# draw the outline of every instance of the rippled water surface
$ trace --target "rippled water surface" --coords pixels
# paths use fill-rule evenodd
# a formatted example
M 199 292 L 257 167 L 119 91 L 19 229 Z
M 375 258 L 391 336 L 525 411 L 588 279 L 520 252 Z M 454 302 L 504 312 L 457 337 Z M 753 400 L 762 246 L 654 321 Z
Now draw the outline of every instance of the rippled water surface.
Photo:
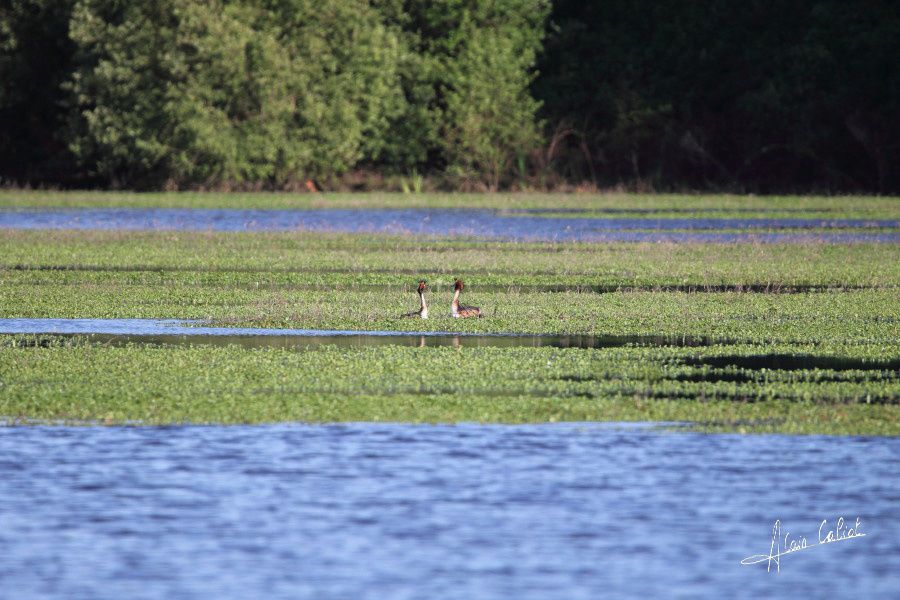
M 806 219 L 784 218 L 753 219 L 723 218 L 636 219 L 632 218 L 553 218 L 536 213 L 516 215 L 487 210 L 453 209 L 388 209 L 374 210 L 352 209 L 278 210 L 222 209 L 116 209 L 48 209 L 0 210 L 0 228 L 12 228 L 168 230 L 373 232 L 430 235 L 460 235 L 494 239 L 548 241 L 574 241 L 769 242 L 815 240 L 834 242 L 866 241 L 883 242 L 900 242 L 900 233 L 863 231 L 872 228 L 899 228 L 899 220 Z M 772 233 L 773 229 L 809 230 Z
M 897 490 L 900 439 L 717 435 L 662 431 L 634 425 L 440 426 L 352 424 L 329 426 L 286 425 L 243 427 L 0 427 L 0 596 L 11 598 L 466 598 L 754 598 L 775 597 L 890 598 L 900 592 L 900 497 Z M 815 541 L 823 518 L 831 527 L 839 516 L 860 521 L 863 536 L 781 557 L 781 573 L 767 572 L 764 564 L 741 566 L 744 557 L 769 552 L 773 522 L 778 518 L 792 537 Z

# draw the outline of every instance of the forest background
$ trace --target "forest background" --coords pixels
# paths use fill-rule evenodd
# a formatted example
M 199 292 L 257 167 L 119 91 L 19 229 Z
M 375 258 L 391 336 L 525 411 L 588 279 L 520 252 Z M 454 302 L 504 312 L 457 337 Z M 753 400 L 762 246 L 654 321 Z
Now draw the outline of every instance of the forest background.
M 900 193 L 900 3 L 885 0 L 707 1 L 535 0 L 1 0 L 0 13 L 0 184 L 13 187 L 148 189 L 291 190 L 295 189 L 589 190 L 612 188 L 642 191 L 697 190 L 764 193 Z

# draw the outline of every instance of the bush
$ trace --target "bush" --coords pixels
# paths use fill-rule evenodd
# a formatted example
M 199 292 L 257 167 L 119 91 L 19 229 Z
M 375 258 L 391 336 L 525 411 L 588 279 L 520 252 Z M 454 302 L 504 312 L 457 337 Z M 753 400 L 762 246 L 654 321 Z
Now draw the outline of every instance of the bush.
M 348 170 L 365 156 L 376 157 L 385 149 L 385 136 L 393 119 L 407 110 L 398 75 L 402 51 L 397 35 L 382 24 L 377 14 L 362 0 L 331 2 L 324 8 L 303 0 L 272 2 L 219 2 L 163 0 L 151 3 L 86 0 L 78 3 L 72 16 L 71 35 L 78 47 L 77 68 L 70 83 L 75 99 L 70 135 L 72 150 L 81 162 L 117 185 L 146 187 L 253 183 L 277 187 L 299 179 L 327 177 Z
M 425 68 L 421 80 L 430 81 L 433 91 L 430 95 L 427 113 L 433 124 L 428 130 L 431 146 L 432 168 L 446 169 L 466 188 L 474 182 L 495 190 L 511 175 L 518 159 L 526 155 L 540 143 L 540 127 L 535 115 L 540 105 L 529 95 L 529 87 L 535 74 L 533 69 L 541 43 L 549 3 L 544 0 L 497 0 L 490 2 L 471 0 L 420 1 L 406 3 L 401 21 L 405 30 L 411 37 L 410 46 L 417 49 Z M 388 3 L 381 10 L 394 15 L 400 12 L 395 5 Z

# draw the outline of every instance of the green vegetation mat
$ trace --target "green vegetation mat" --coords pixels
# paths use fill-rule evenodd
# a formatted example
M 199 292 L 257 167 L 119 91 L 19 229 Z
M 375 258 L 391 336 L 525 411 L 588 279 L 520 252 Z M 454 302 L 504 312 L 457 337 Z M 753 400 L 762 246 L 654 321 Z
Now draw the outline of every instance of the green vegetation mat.
M 706 337 L 713 345 L 693 348 L 639 347 L 583 349 L 467 347 L 390 347 L 246 348 L 241 346 L 112 344 L 84 337 L 0 335 L 0 417 L 118 423 L 319 421 L 538 422 L 553 420 L 644 420 L 689 421 L 711 430 L 900 435 L 900 246 L 889 244 L 554 244 L 446 240 L 393 236 L 296 233 L 235 233 L 0 230 L 0 318 L 197 318 L 223 325 L 368 330 L 489 332 Z M 453 278 L 465 278 L 464 302 L 481 306 L 486 318 L 455 321 L 448 316 Z M 166 195 L 91 194 L 55 196 L 69 204 L 114 200 L 165 203 Z M 425 321 L 397 316 L 417 307 L 415 282 L 427 278 L 431 318 Z M 869 199 L 859 209 L 894 216 L 894 200 Z M 782 206 L 822 208 L 830 199 L 784 201 Z M 316 196 L 258 195 L 251 198 L 317 202 Z M 671 202 L 668 197 L 633 197 L 631 206 Z M 721 208 L 731 200 L 699 198 L 695 202 Z M 55 198 L 29 193 L 24 204 Z M 446 202 L 463 196 L 434 196 L 424 202 Z M 603 203 L 605 196 L 572 201 Z M 371 196 L 353 202 L 378 204 Z M 170 196 L 184 203 L 194 196 Z
M 728 430 L 897 435 L 900 424 L 896 402 L 900 389 L 897 372 L 870 358 L 834 368 L 786 371 L 767 371 L 741 367 L 737 357 L 772 352 L 795 351 L 799 348 L 746 346 L 703 349 L 648 348 L 580 349 L 530 348 L 403 348 L 243 349 L 239 347 L 130 345 L 117 347 L 94 343 L 84 338 L 64 339 L 48 336 L 7 336 L 0 338 L 0 413 L 9 417 L 75 421 L 164 423 L 181 422 L 241 423 L 292 420 L 314 421 L 523 422 L 611 420 L 690 421 L 707 430 Z M 816 345 L 798 349 L 817 357 L 823 353 Z M 829 354 L 845 357 L 861 349 L 845 348 Z
M 900 198 L 863 196 L 759 196 L 708 194 L 627 194 L 621 193 L 589 194 L 507 193 L 481 194 L 442 193 L 403 194 L 397 193 L 369 193 L 365 194 L 323 193 L 318 194 L 183 192 L 161 193 L 111 192 L 63 192 L 20 190 L 0 190 L 0 208 L 38 208 L 57 207 L 78 208 L 99 207 L 162 208 L 242 208 L 265 209 L 362 208 L 475 208 L 494 209 L 509 212 L 524 209 L 539 209 L 544 216 L 565 217 L 638 218 L 804 218 L 827 219 L 897 219 L 900 212 Z

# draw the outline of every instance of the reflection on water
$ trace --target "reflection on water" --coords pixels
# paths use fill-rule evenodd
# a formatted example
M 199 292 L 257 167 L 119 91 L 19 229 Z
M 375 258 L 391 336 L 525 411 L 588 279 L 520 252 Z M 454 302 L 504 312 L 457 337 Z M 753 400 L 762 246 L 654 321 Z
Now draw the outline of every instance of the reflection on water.
M 459 347 L 521 347 L 600 348 L 632 345 L 649 346 L 705 346 L 720 342 L 701 337 L 685 336 L 623 336 L 504 334 L 481 334 L 442 332 L 357 331 L 347 330 L 283 329 L 214 327 L 202 326 L 201 321 L 165 319 L 0 319 L 0 334 L 32 334 L 89 335 L 94 340 L 115 344 L 122 343 L 238 345 L 249 348 L 268 347 L 302 347 L 328 345 L 355 347 L 398 345 L 426 347 L 444 346 Z
M 871 241 L 876 242 L 900 242 L 900 232 L 826 231 L 837 228 L 899 228 L 900 221 L 890 220 L 767 218 L 680 218 L 668 219 L 614 218 L 558 218 L 536 214 L 525 216 L 509 216 L 497 211 L 464 209 L 391 209 L 373 210 L 351 209 L 276 210 L 228 209 L 50 209 L 0 210 L 0 228 L 45 229 L 209 230 L 216 231 L 307 231 L 372 232 L 425 235 L 459 236 L 528 241 L 572 241 L 767 242 L 815 240 L 833 242 Z M 808 232 L 775 233 L 760 231 L 774 229 L 808 229 Z M 737 233 L 716 230 L 742 230 Z
M 811 436 L 749 436 L 659 432 L 645 426 L 582 424 L 526 426 L 429 426 L 352 424 L 331 426 L 185 427 L 0 427 L 0 576 L 4 597 L 26 600 L 41 598 L 461 598 L 756 598 L 781 597 L 786 589 L 829 598 L 890 598 L 900 589 L 900 523 L 896 491 L 900 439 Z M 793 536 L 815 541 L 822 519 L 830 526 L 841 516 L 853 523 L 858 516 L 866 536 L 784 556 L 779 574 L 766 572 L 765 564 L 741 566 L 742 558 L 769 551 L 774 520 Z
M 684 363 L 692 366 L 707 366 L 719 368 L 725 368 L 729 367 L 752 370 L 780 370 L 789 371 L 815 369 L 824 369 L 838 371 L 860 370 L 865 371 L 895 371 L 900 369 L 900 360 L 864 359 L 857 359 L 840 356 L 797 354 L 771 354 L 709 356 L 693 359 L 686 359 Z
M 692 207 L 620 208 L 605 207 L 591 208 L 515 208 L 498 210 L 502 214 L 521 214 L 530 215 L 553 214 L 609 214 L 613 215 L 630 214 L 650 215 L 669 214 L 677 214 L 691 216 L 720 213 L 733 213 L 764 214 L 782 213 L 786 214 L 797 213 L 826 214 L 834 210 L 827 208 L 768 208 L 764 207 L 752 208 L 746 208 L 722 206 L 716 207 L 710 206 L 699 208 Z

